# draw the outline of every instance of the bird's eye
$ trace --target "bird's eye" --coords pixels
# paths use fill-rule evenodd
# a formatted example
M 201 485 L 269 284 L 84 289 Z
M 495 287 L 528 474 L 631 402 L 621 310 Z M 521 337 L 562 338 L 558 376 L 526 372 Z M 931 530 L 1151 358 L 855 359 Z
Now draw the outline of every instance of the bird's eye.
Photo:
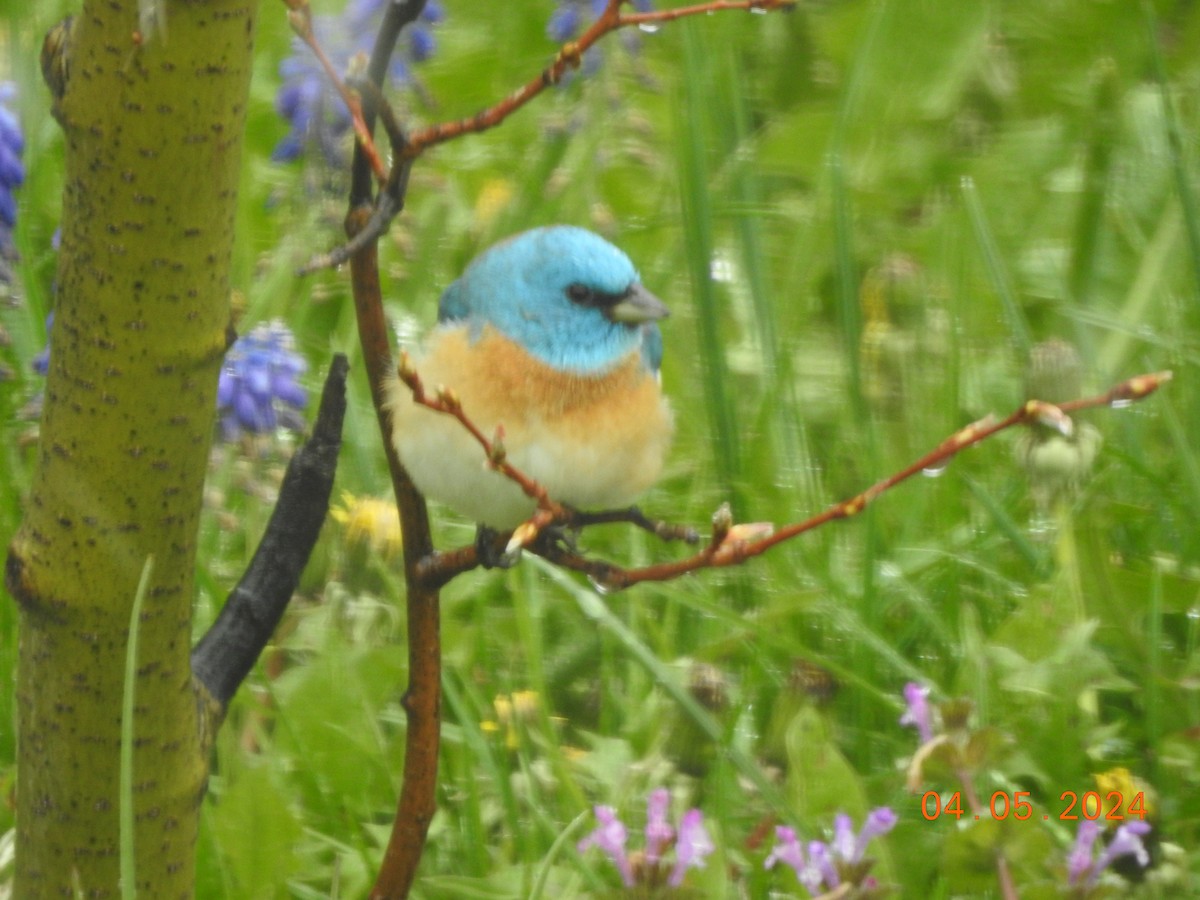
M 581 305 L 587 305 L 593 300 L 593 293 L 591 289 L 584 284 L 576 282 L 567 286 L 566 293 L 570 300 Z

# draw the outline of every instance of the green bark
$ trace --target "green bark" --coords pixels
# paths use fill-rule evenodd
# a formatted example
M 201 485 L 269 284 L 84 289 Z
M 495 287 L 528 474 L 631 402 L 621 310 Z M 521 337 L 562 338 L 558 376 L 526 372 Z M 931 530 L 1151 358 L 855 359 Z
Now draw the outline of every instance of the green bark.
M 68 38 L 65 91 L 56 108 L 66 136 L 66 173 L 57 302 L 37 468 L 24 522 L 11 545 L 5 580 L 20 605 L 17 897 L 119 896 L 118 774 L 127 630 L 138 579 L 148 556 L 156 560 L 141 616 L 135 685 L 133 788 L 137 891 L 146 898 L 188 897 L 192 892 L 199 807 L 207 775 L 207 707 L 194 687 L 188 666 L 197 528 L 214 416 L 216 380 L 226 343 L 233 222 L 256 10 L 254 0 L 158 1 L 168 29 L 139 41 L 137 0 L 87 0 Z

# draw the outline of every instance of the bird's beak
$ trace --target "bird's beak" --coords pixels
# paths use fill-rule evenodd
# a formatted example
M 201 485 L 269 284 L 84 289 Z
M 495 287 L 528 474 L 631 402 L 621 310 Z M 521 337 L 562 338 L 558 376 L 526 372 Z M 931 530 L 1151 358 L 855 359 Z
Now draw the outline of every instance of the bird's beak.
M 635 283 L 623 298 L 605 310 L 610 321 L 634 325 L 663 318 L 669 316 L 669 311 L 665 304 L 641 285 Z

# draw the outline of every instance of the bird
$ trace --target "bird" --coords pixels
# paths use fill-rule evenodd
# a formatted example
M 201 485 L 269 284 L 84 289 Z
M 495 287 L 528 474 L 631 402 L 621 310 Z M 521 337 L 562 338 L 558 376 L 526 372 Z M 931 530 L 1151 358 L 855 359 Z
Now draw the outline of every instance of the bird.
M 440 297 L 437 322 L 409 362 L 427 389 L 445 388 L 456 396 L 464 413 L 486 434 L 501 433 L 507 461 L 547 489 L 550 498 L 578 510 L 625 508 L 657 481 L 662 471 L 674 428 L 672 411 L 661 389 L 662 336 L 657 323 L 670 313 L 666 305 L 643 286 L 634 265 L 623 251 L 587 229 L 567 224 L 524 230 L 479 254 Z M 391 437 L 398 456 L 419 491 L 487 529 L 507 532 L 532 517 L 536 504 L 517 484 L 488 466 L 484 449 L 457 420 L 414 403 L 412 392 L 397 376 L 388 381 L 385 401 L 391 417 Z

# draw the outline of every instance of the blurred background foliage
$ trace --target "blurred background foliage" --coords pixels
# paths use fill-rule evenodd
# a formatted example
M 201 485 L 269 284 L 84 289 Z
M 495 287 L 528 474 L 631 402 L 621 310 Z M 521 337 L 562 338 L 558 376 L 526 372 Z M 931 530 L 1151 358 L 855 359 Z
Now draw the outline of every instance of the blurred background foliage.
M 468 574 L 444 590 L 445 720 L 440 803 L 418 888 L 420 897 L 603 897 L 620 883 L 600 856 L 575 852 L 597 802 L 614 805 L 636 832 L 647 791 L 669 786 L 677 808 L 701 808 L 718 852 L 688 883 L 701 896 L 805 895 L 788 869 L 762 870 L 775 822 L 823 837 L 836 813 L 890 805 L 900 822 L 874 849 L 877 877 L 911 897 L 996 895 L 995 848 L 1002 845 L 1024 896 L 1058 896 L 1075 832 L 1060 794 L 1096 789 L 1095 774 L 1123 765 L 1148 789 L 1160 849 L 1138 896 L 1190 896 L 1200 862 L 1200 393 L 1200 208 L 1196 202 L 1200 11 L 1192 2 L 812 0 L 783 15 L 715 14 L 608 41 L 584 70 L 496 129 L 433 149 L 415 167 L 407 209 L 382 245 L 387 306 L 400 341 L 412 343 L 434 319 L 436 298 L 477 251 L 513 231 L 556 221 L 589 226 L 619 243 L 674 313 L 665 328 L 664 386 L 676 406 L 678 433 L 667 476 L 642 505 L 650 514 L 703 526 L 726 498 L 741 520 L 789 523 L 862 489 L 990 411 L 1009 412 L 1031 388 L 1058 400 L 1145 371 L 1174 368 L 1176 381 L 1145 404 L 1086 414 L 1090 447 L 1056 456 L 1046 434 L 1004 435 L 882 498 L 857 520 L 824 528 L 745 566 L 607 596 L 530 558 L 513 571 Z M 391 822 L 403 748 L 403 593 L 382 454 L 362 374 L 345 271 L 295 278 L 296 266 L 340 241 L 346 179 L 319 153 L 272 159 L 289 128 L 276 110 L 281 64 L 293 51 L 282 4 L 262 4 L 234 264 L 240 331 L 280 318 L 292 329 L 314 391 L 333 351 L 350 354 L 353 385 L 338 483 L 339 502 L 278 638 L 234 704 L 218 743 L 200 850 L 198 897 L 359 897 L 371 882 Z M 14 532 L 33 458 L 40 377 L 32 369 L 52 306 L 62 144 L 37 67 L 41 37 L 73 4 L 0 2 L 4 76 L 17 83 L 25 166 L 0 348 L 0 539 Z M 413 125 L 472 114 L 536 75 L 553 54 L 551 0 L 520 4 L 443 2 L 443 19 L 392 102 Z M 929 685 L 934 700 L 969 699 L 971 729 L 988 736 L 972 770 L 978 793 L 1030 791 L 1037 812 L 1030 821 L 926 821 L 904 778 L 918 738 L 899 724 L 905 682 Z M 195 603 L 200 634 L 253 552 L 293 439 L 281 432 L 216 446 Z M 11 868 L 15 607 L 0 603 L 0 893 Z M 636 565 L 680 552 L 620 527 L 587 532 L 586 550 Z M 436 512 L 441 545 L 471 541 L 471 524 Z M 920 790 L 959 790 L 958 775 L 930 767 Z

